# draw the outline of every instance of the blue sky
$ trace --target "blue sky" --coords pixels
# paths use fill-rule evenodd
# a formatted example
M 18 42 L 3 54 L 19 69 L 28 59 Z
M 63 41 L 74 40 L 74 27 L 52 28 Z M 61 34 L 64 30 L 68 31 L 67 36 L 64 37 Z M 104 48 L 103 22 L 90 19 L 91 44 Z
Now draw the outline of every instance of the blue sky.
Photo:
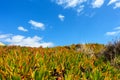
M 117 37 L 119 37 L 120 31 L 120 0 L 0 0 L 0 42 L 2 42 L 9 45 L 17 45 L 26 46 L 37 47 L 41 46 L 46 47 L 66 45 L 82 43 L 106 43 Z

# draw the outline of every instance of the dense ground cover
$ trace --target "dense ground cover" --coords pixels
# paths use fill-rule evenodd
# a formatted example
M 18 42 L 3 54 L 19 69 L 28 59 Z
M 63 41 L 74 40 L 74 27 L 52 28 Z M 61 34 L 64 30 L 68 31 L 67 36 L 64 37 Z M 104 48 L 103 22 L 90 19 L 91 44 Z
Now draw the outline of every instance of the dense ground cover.
M 105 47 L 104 45 L 98 44 L 87 44 L 81 45 L 83 44 L 79 44 L 77 45 L 65 46 L 61 47 L 47 48 L 41 48 L 43 47 L 35 48 L 26 47 L 14 46 L 1 46 L 0 49 L 0 80 L 118 80 L 120 79 L 120 75 L 119 64 L 117 63 L 116 62 L 117 66 L 114 64 L 110 64 L 115 62 L 113 62 L 113 60 L 109 59 L 111 60 L 107 59 L 110 57 L 108 53 L 106 52 L 110 51 L 109 48 L 110 47 Z M 119 59 L 118 62 L 120 61 Z

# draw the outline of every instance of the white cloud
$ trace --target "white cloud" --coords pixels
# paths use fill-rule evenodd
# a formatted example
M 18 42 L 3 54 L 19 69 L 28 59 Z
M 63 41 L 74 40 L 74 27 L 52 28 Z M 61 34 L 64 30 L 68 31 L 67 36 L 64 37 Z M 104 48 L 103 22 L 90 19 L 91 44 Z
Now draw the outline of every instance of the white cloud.
M 120 27 L 117 27 L 113 29 L 116 31 L 106 32 L 107 37 L 108 36 L 115 36 L 119 34 L 120 34 Z
M 21 26 L 20 27 L 19 25 L 18 30 L 22 31 L 27 32 L 28 30 Z
M 61 14 L 59 14 L 58 17 L 61 21 L 64 21 L 65 16 Z
M 99 8 L 104 4 L 104 0 L 94 0 L 92 4 L 93 8 Z
M 116 28 L 113 29 L 115 30 L 120 30 L 120 27 L 116 27 Z
M 6 38 L 12 35 L 13 34 L 0 34 L 0 39 Z
M 114 5 L 113 9 L 120 8 L 120 0 L 110 0 L 108 4 L 109 5 L 114 4 Z
M 113 36 L 119 34 L 120 32 L 116 31 L 112 31 L 114 32 L 107 32 L 106 35 L 109 36 Z
M 78 6 L 83 3 L 87 1 L 88 0 L 55 0 L 58 5 L 61 5 L 65 7 L 63 8 L 73 8 Z
M 53 0 L 59 5 L 61 5 L 65 8 L 79 8 L 79 6 L 84 5 L 82 4 L 88 1 L 89 0 Z M 99 8 L 104 4 L 104 0 L 94 0 L 92 3 L 93 8 Z
M 81 8 L 81 4 L 82 6 L 83 4 L 84 3 L 88 0 L 52 0 L 54 1 L 59 5 L 63 6 L 65 8 L 74 8 L 77 12 L 81 12 L 82 11 L 84 7 Z
M 42 38 L 38 36 L 28 37 L 27 37 L 20 35 L 11 35 L 13 36 L 1 37 L 0 41 L 2 39 L 4 39 L 4 42 L 6 42 L 10 45 L 16 45 L 23 46 L 36 47 L 41 47 L 39 46 L 46 47 L 52 47 L 54 44 L 51 42 L 44 42 Z M 2 34 L 5 35 L 7 34 Z M 1 35 L 0 34 L 0 36 L 1 36 Z
M 79 6 L 79 8 L 77 10 L 78 15 L 82 10 L 83 12 L 83 10 L 85 6 L 83 5 Z
M 38 28 L 42 29 L 43 31 L 45 29 L 45 25 L 43 23 L 32 20 L 31 20 L 27 23 L 30 23 L 35 29 Z
M 118 1 L 119 0 L 110 0 L 108 4 L 106 5 L 110 5 Z
M 120 2 L 115 3 L 115 6 L 113 7 L 114 9 L 119 8 L 120 8 Z
M 5 41 L 12 43 L 15 43 L 22 42 L 22 41 L 24 38 L 24 36 L 18 35 L 14 36 L 13 36 L 5 39 Z
M 86 7 L 87 7 L 91 9 L 97 8 L 101 8 L 104 4 L 106 0 L 53 0 L 52 1 L 57 3 L 55 4 L 59 4 L 58 5 L 63 7 L 65 9 L 69 9 L 67 8 L 75 10 L 77 13 L 78 14 L 79 14 L 82 13 L 80 14 L 85 13 L 86 15 L 87 11 Z M 112 4 L 114 4 L 114 5 L 113 9 L 120 8 L 120 0 L 108 0 L 108 3 L 104 5 L 108 6 Z

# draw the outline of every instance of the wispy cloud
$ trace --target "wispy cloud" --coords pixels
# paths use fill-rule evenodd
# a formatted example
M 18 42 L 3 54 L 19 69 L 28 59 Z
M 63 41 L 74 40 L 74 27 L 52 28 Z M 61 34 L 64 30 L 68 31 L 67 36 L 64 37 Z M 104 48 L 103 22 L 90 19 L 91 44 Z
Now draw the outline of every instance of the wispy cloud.
M 58 5 L 63 7 L 65 9 L 72 8 L 70 9 L 76 10 L 77 14 L 84 13 L 86 14 L 84 10 L 87 10 L 85 8 L 87 7 L 91 9 L 97 8 L 101 8 L 104 4 L 106 0 L 51 0 L 57 3 L 55 4 L 59 4 Z M 106 7 L 112 4 L 114 5 L 113 9 L 120 8 L 120 0 L 108 0 L 108 3 L 104 5 L 106 6 Z M 90 7 L 91 6 L 93 7 Z
M 0 39 L 6 38 L 11 36 L 13 34 L 0 34 Z
M 52 47 L 54 44 L 51 42 L 44 42 L 42 37 L 36 36 L 30 37 L 26 37 L 22 35 L 13 35 L 11 36 L 1 37 L 0 40 L 3 39 L 4 39 L 3 42 L 6 42 L 10 44 L 8 45 L 16 45 L 23 46 L 36 47 L 41 47 L 39 46 L 46 47 Z M 1 34 L 0 36 L 7 35 L 5 34 Z
M 119 0 L 110 0 L 108 4 L 106 5 L 110 5 L 118 1 Z
M 116 28 L 113 29 L 115 30 L 120 30 L 120 27 L 116 27 Z
M 115 3 L 115 6 L 113 7 L 114 9 L 119 8 L 120 8 L 120 2 Z
M 114 27 L 114 31 L 108 32 L 106 32 L 106 35 L 109 36 L 115 36 L 119 34 L 120 34 L 120 27 L 116 27 L 115 29 Z
M 84 5 L 82 4 L 88 1 L 86 0 L 52 0 L 54 1 L 59 5 L 63 6 L 65 9 L 68 8 L 74 8 L 77 12 L 81 12 L 82 11 L 84 7 L 81 7 Z
M 120 8 L 120 0 L 110 0 L 108 4 L 107 3 L 108 6 L 112 4 L 114 4 L 114 5 L 113 9 Z
M 32 20 L 31 20 L 27 23 L 30 23 L 36 30 L 38 28 L 44 30 L 45 29 L 45 25 L 43 23 Z
M 106 35 L 109 36 L 114 36 L 120 33 L 120 31 L 114 31 L 112 32 L 107 32 Z
M 65 8 L 73 8 L 78 6 L 87 1 L 88 0 L 55 0 L 58 5 L 61 5 Z
M 104 4 L 104 0 L 94 0 L 92 3 L 93 8 L 99 8 Z
M 64 21 L 65 16 L 61 14 L 59 14 L 58 17 L 61 21 Z
M 25 32 L 29 31 L 28 30 L 21 26 L 20 27 L 19 25 L 18 30 Z
M 91 1 L 87 0 L 52 0 L 55 2 L 59 5 L 63 7 L 64 7 L 64 9 L 70 8 L 76 10 L 76 11 L 78 15 L 83 12 L 84 14 L 85 7 L 89 6 L 87 7 L 92 8 L 99 8 L 104 4 L 105 0 L 89 0 Z M 92 7 L 88 7 L 91 6 L 92 5 Z
M 79 8 L 77 10 L 77 12 L 78 14 L 83 11 L 83 10 L 85 6 L 83 5 L 79 6 Z

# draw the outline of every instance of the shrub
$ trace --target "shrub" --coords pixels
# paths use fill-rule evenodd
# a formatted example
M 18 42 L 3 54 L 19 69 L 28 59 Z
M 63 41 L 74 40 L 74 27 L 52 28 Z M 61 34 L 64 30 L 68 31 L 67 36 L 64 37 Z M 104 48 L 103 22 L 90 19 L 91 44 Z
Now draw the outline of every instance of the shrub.
M 118 59 L 120 55 L 120 40 L 117 40 L 112 43 L 108 43 L 110 44 L 106 45 L 106 48 L 104 52 L 103 53 L 105 57 L 106 61 L 110 61 L 113 65 L 118 65 L 115 63 L 117 63 L 120 62 L 120 61 L 117 60 L 120 60 L 120 59 Z M 117 61 L 118 62 L 116 62 L 116 61 Z

